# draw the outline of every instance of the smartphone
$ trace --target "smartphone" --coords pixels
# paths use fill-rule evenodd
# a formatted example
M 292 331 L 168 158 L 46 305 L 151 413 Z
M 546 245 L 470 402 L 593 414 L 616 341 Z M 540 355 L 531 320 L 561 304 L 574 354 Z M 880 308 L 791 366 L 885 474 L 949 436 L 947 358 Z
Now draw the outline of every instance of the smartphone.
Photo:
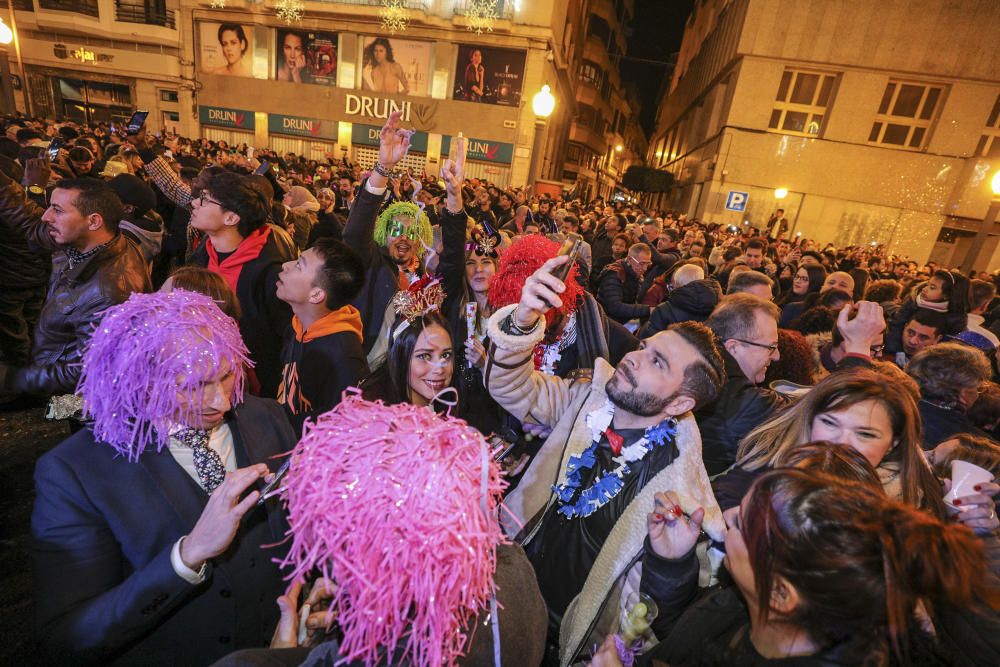
M 138 134 L 144 125 L 149 114 L 149 111 L 137 111 L 133 113 L 126 126 L 126 133 L 130 136 L 134 136 Z
M 56 162 L 60 150 L 64 144 L 62 137 L 56 136 L 51 141 L 47 149 L 47 155 L 49 162 Z
M 262 175 L 266 173 L 271 167 L 270 163 L 266 160 L 260 163 L 260 165 L 254 172 L 255 175 Z
M 567 262 L 554 268 L 550 273 L 565 283 L 567 279 L 575 261 L 577 261 L 579 252 L 583 239 L 581 235 L 574 233 L 568 233 L 559 250 L 557 256 L 569 255 L 571 259 Z
M 258 506 L 262 505 L 279 489 L 279 485 L 290 469 L 291 457 L 289 457 L 282 465 L 275 474 L 271 482 L 267 483 L 261 491 L 257 504 Z

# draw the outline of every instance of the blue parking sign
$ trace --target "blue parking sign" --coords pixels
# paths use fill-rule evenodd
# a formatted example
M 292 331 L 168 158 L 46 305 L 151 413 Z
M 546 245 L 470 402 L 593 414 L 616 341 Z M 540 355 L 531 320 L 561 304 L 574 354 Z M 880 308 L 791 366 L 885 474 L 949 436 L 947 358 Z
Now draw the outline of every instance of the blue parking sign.
M 741 212 L 745 211 L 749 196 L 748 192 L 734 191 L 729 191 L 725 207 L 728 210 L 737 211 Z

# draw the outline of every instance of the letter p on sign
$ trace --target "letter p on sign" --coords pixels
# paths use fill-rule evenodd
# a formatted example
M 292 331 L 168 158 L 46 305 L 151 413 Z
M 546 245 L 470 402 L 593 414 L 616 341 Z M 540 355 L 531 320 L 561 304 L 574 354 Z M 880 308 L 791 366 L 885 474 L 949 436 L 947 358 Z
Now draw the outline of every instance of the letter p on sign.
M 741 212 L 745 211 L 748 200 L 748 193 L 739 191 L 729 191 L 725 207 L 728 210 L 737 211 Z

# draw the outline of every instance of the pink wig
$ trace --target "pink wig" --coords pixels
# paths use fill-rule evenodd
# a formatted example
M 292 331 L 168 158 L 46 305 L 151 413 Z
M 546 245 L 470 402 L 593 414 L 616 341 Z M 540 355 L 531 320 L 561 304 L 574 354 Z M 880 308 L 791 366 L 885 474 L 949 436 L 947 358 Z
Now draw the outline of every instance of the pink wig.
M 82 374 L 78 389 L 84 400 L 85 415 L 93 419 L 95 436 L 135 461 L 151 443 L 161 449 L 169 440 L 168 429 L 172 423 L 190 424 L 194 413 L 200 410 L 203 382 L 217 379 L 221 372 L 230 368 L 235 378 L 232 400 L 234 406 L 242 401 L 246 366 L 250 362 L 236 322 L 222 312 L 210 296 L 176 289 L 170 293 L 134 294 L 125 302 L 106 310 L 84 353 Z
M 371 666 L 399 647 L 405 651 L 398 661 L 428 666 L 451 665 L 464 652 L 474 616 L 488 607 L 493 588 L 497 545 L 504 541 L 496 515 L 505 484 L 482 436 L 463 421 L 406 403 L 389 406 L 349 396 L 315 423 L 306 422 L 304 436 L 293 452 L 285 490 L 292 543 L 284 566 L 293 568 L 289 579 L 303 579 L 316 569 L 338 584 L 331 607 L 345 636 L 339 650 L 345 661 L 360 660 Z

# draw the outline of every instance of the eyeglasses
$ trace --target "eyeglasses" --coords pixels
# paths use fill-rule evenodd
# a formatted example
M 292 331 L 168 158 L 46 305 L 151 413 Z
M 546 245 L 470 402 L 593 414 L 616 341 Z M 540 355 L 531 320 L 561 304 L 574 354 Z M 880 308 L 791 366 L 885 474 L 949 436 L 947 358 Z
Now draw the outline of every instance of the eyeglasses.
M 809 277 L 807 276 L 795 275 L 793 278 L 794 281 L 804 282 L 808 282 L 809 281 Z
M 387 233 L 389 237 L 396 238 L 404 236 L 411 240 L 417 240 L 419 236 L 419 231 L 417 225 L 413 224 L 407 226 L 404 222 L 397 220 L 392 220 L 387 228 Z
M 732 340 L 756 347 L 768 350 L 772 355 L 779 350 L 779 343 L 769 344 L 763 344 L 738 338 L 734 338 L 730 340 Z
M 875 345 L 870 347 L 870 352 L 872 357 L 880 357 L 884 349 L 884 345 Z
M 201 192 L 203 193 L 198 197 L 199 206 L 205 206 L 206 202 L 220 206 L 220 208 L 224 208 L 222 203 L 209 197 L 205 192 Z

